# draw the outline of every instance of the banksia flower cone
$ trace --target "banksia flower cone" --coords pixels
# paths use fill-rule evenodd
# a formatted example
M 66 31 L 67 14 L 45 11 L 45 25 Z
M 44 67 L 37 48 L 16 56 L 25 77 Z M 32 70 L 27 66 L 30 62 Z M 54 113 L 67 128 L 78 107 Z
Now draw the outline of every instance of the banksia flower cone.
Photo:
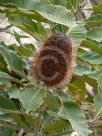
M 67 85 L 71 79 L 73 65 L 75 60 L 74 53 L 74 46 L 72 42 L 69 37 L 67 37 L 64 35 L 60 33 L 52 33 L 51 35 L 47 37 L 39 51 L 37 52 L 33 62 L 32 68 L 34 79 L 39 82 L 39 81 L 43 81 L 46 86 L 52 88 L 61 88 Z

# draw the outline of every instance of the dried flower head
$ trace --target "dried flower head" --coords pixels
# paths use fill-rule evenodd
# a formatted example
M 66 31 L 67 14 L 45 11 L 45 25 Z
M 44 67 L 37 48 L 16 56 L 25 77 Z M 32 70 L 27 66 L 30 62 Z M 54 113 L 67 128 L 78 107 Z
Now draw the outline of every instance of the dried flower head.
M 73 65 L 73 62 L 75 62 L 74 51 L 74 45 L 70 39 L 70 38 L 60 33 L 52 33 L 51 35 L 47 37 L 39 51 L 37 52 L 33 62 L 32 71 L 33 71 L 34 79 L 39 82 L 39 81 L 43 81 L 46 86 L 52 88 L 61 88 L 68 84 L 71 78 Z

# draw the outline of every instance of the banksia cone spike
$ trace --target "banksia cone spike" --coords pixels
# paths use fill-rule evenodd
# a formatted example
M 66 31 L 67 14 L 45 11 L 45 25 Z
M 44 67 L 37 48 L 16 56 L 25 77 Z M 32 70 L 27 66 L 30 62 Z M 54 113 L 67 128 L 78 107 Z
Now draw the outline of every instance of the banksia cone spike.
M 39 81 L 43 81 L 46 86 L 52 88 L 61 88 L 68 84 L 71 78 L 72 72 L 73 64 L 75 61 L 74 45 L 70 39 L 70 38 L 60 33 L 52 33 L 51 35 L 47 37 L 39 51 L 37 52 L 33 62 L 32 69 L 33 75 L 35 80 L 39 82 Z

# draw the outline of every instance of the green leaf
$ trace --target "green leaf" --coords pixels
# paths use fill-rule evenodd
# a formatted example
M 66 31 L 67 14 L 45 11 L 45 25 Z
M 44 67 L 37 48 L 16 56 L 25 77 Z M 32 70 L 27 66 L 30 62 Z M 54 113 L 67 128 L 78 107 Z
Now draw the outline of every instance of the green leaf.
M 91 51 L 86 52 L 84 55 L 82 55 L 79 57 L 85 61 L 89 62 L 91 64 L 102 64 L 102 56 L 101 56 L 95 52 Z
M 13 87 L 8 90 L 8 95 L 10 96 L 10 100 L 12 98 L 18 99 L 22 96 L 20 95 L 23 94 L 24 90 L 19 91 L 19 89 L 15 86 L 11 86 Z
M 30 115 L 31 114 L 23 114 L 23 117 L 29 129 L 32 130 L 34 129 L 36 125 L 36 121 L 35 117 Z
M 101 56 L 102 54 L 102 47 L 94 42 L 90 40 L 85 40 L 85 42 L 84 40 L 82 44 L 87 48 L 89 48 L 94 51 L 100 54 Z
M 8 16 L 9 22 L 14 25 L 18 27 L 24 31 L 32 36 L 38 40 L 43 36 L 46 34 L 46 30 L 45 29 L 40 22 L 35 22 L 30 19 L 27 17 L 15 14 L 12 14 Z M 17 40 L 19 39 L 19 43 L 20 41 L 20 40 L 17 35 L 18 34 L 15 35 Z
M 3 97 L 0 95 L 0 110 L 7 113 L 11 113 L 11 114 L 13 118 L 18 124 L 21 128 L 23 128 L 27 131 L 29 131 L 30 128 L 28 127 L 31 127 L 26 124 L 24 118 L 19 114 L 25 114 L 20 112 L 21 111 L 18 111 L 15 105 L 12 101 L 8 99 Z
M 84 27 L 83 26 L 83 25 L 78 24 L 74 27 L 69 29 L 69 31 L 67 35 L 71 37 L 73 41 L 78 45 L 76 46 L 79 46 L 83 39 L 84 41 L 86 38 L 86 31 Z
M 23 45 L 21 41 L 21 37 L 18 33 L 14 31 L 14 34 L 17 41 L 20 45 L 21 46 L 15 46 L 17 45 L 10 46 L 12 47 L 19 53 L 23 56 L 29 57 L 32 56 L 33 52 L 34 51 L 32 51 L 27 48 L 25 48 L 27 47 Z M 28 44 L 28 46 L 29 46 L 29 45 Z
M 31 130 L 33 126 L 31 128 L 30 123 L 31 122 L 28 122 L 26 118 L 28 117 L 25 118 L 23 115 L 13 114 L 12 115 L 13 119 L 14 117 L 15 122 L 17 122 L 17 123 L 20 128 L 25 128 L 23 129 L 27 132 L 31 131 Z M 32 120 L 33 122 L 33 117 Z M 27 116 L 27 115 L 26 114 L 26 116 Z M 28 116 L 29 116 L 29 115 L 28 114 Z M 32 125 L 32 122 L 31 123 Z
M 68 85 L 68 92 L 67 90 L 68 94 L 70 91 L 71 98 L 76 100 L 80 100 L 85 99 L 86 93 L 86 88 L 85 81 L 83 80 L 81 80 L 77 78 L 78 79 Z
M 51 110 L 55 111 L 58 110 L 58 109 L 60 105 L 57 100 L 57 99 L 52 92 L 48 92 L 47 94 L 46 101 L 47 105 L 48 103 L 48 108 Z
M 27 111 L 28 112 L 33 110 L 33 111 L 37 109 L 41 104 L 43 100 L 43 99 L 46 95 L 47 92 L 46 91 L 44 87 L 42 86 L 37 86 L 39 87 L 31 88 L 26 88 L 24 92 L 21 96 L 21 101 L 24 107 Z
M 98 42 L 102 42 L 102 28 L 95 28 L 91 29 L 91 30 L 87 32 L 87 38 L 94 40 Z
M 89 77 L 95 80 L 99 80 L 102 76 L 102 74 L 101 70 L 99 71 L 93 71 L 86 75 Z
M 24 108 L 25 108 L 27 112 L 31 111 L 35 111 L 41 104 L 43 100 L 43 99 L 46 95 L 47 93 L 45 87 L 42 85 L 38 85 L 40 86 L 34 86 L 30 88 L 20 89 L 22 90 L 17 89 L 13 88 L 15 89 L 11 88 L 13 89 L 9 92 L 10 97 L 12 98 L 16 98 L 20 99 L 21 103 L 22 103 Z
M 71 12 L 69 11 L 71 10 L 69 10 L 64 7 L 59 5 L 55 5 L 49 4 L 43 1 L 39 0 L 30 1 L 28 5 L 28 1 L 26 0 L 21 1 L 23 2 L 19 1 L 18 2 L 15 0 L 8 0 L 5 2 L 2 0 L 0 2 L 2 4 L 6 4 L 10 3 L 14 4 L 20 8 L 27 11 L 28 10 L 34 10 L 39 13 L 39 14 L 45 18 L 46 18 L 51 21 L 57 23 L 71 27 L 73 27 L 75 24 L 75 18 Z
M 59 24 L 56 24 L 52 25 L 52 31 L 55 32 L 60 32 L 66 34 L 67 33 L 69 28 L 66 26 Z
M 34 11 L 25 11 L 17 8 L 17 7 L 15 7 L 16 6 L 11 4 L 9 5 L 8 3 L 7 5 L 2 5 L 2 4 L 0 4 L 2 6 L 7 8 L 0 9 L 0 13 L 5 13 L 7 16 L 13 14 L 13 15 L 16 14 L 16 15 L 22 15 L 22 16 L 28 17 L 29 19 L 33 19 L 37 21 L 40 21 L 40 22 L 45 22 L 45 23 L 48 23 L 49 21 L 41 16 L 40 14 Z M 12 10 L 11 8 L 13 8 Z M 9 7 L 12 6 L 12 7 Z M 8 8 L 10 8 L 8 9 Z M 14 9 L 15 8 L 15 9 Z
M 49 124 L 45 126 L 45 134 L 50 134 L 54 136 L 57 135 L 63 135 L 64 133 L 68 134 L 68 131 L 70 134 L 72 130 L 68 122 L 67 122 L 63 120 L 53 120 L 53 122 L 52 120 L 50 124 L 49 122 Z
M 102 24 L 102 15 L 95 15 L 93 16 L 92 16 L 86 20 L 86 23 L 91 24 Z
M 15 104 L 11 101 L 5 98 L 0 95 L 0 110 L 2 110 L 8 112 L 14 112 L 18 111 L 15 106 Z
M 81 135 L 84 136 L 88 136 L 88 135 L 90 132 L 87 125 L 85 121 L 85 118 L 84 113 L 83 113 L 75 102 L 71 101 L 69 97 L 66 93 L 62 92 L 55 92 L 57 96 L 61 103 L 61 106 L 58 113 L 54 112 L 51 113 L 50 111 L 50 113 L 54 116 L 61 118 L 65 120 L 69 121 L 73 129 Z
M 61 106 L 59 113 L 59 115 L 63 117 L 70 122 L 71 125 L 73 129 L 81 135 L 84 136 L 88 136 L 88 135 L 90 132 L 87 125 L 86 126 L 85 118 L 83 113 L 79 108 L 74 102 L 69 101 L 69 102 L 64 103 L 63 106 Z
M 0 51 L 1 51 L 6 62 L 16 73 L 23 77 L 27 79 L 27 77 L 26 77 L 24 72 L 24 68 L 26 65 L 25 61 L 13 51 L 3 46 L 0 46 Z
M 22 45 L 21 41 L 20 37 L 21 38 L 19 34 L 15 31 L 14 30 L 14 35 L 17 42 L 21 45 Z
M 81 65 L 77 65 L 74 70 L 74 72 L 76 75 L 83 76 L 85 74 L 89 74 L 91 71 L 91 69 Z
M 101 70 L 99 71 L 91 71 L 91 69 L 84 66 L 78 65 L 75 69 L 75 77 L 76 81 L 80 81 L 79 82 L 81 81 L 86 82 L 96 89 L 97 85 L 97 80 L 99 80 L 102 75 Z M 77 88 L 80 88 L 81 84 L 80 86 Z
M 12 136 L 12 135 L 14 131 L 13 129 L 6 127 L 0 127 L 0 136 Z
M 0 113 L 0 120 L 2 120 L 6 122 L 12 122 L 13 120 L 12 116 L 10 115 L 12 114 L 1 112 Z
M 33 56 L 33 52 L 35 50 L 31 51 L 29 48 L 30 44 L 28 44 L 28 49 L 27 46 L 23 45 L 24 46 L 20 45 L 20 46 L 13 45 L 10 47 L 13 47 L 16 52 L 20 54 L 20 55 L 28 58 L 29 57 Z
M 11 81 L 21 84 L 21 83 L 18 79 L 14 78 L 7 74 L 8 73 L 2 72 L 0 70 L 0 83 L 2 83 L 2 81 L 6 82 L 10 80 Z
M 33 44 L 29 43 L 27 44 L 25 44 L 17 46 L 16 44 L 9 45 L 10 49 L 12 49 L 16 52 L 18 53 L 16 54 L 20 54 L 22 57 L 26 57 L 27 58 L 33 56 L 33 54 L 35 50 L 35 46 Z
M 74 72 L 75 70 L 74 74 L 81 77 L 82 76 L 83 76 L 83 79 L 85 75 L 95 80 L 98 80 L 102 75 L 101 70 L 94 71 L 96 70 L 92 71 L 91 70 L 91 69 L 87 67 L 81 65 L 77 65 L 79 66 L 76 66 Z
M 54 118 L 55 117 L 50 116 L 47 112 L 46 110 L 43 115 L 42 124 L 41 130 L 42 129 L 46 127 L 45 126 L 51 122 Z
M 92 10 L 96 12 L 102 12 L 102 4 L 99 4 L 93 7 L 92 7 L 91 11 Z
M 102 75 L 101 77 L 98 81 L 98 93 L 94 100 L 96 110 L 95 111 L 95 116 L 96 118 L 102 115 Z
M 56 0 L 58 1 L 54 0 L 50 0 L 52 4 L 65 6 L 66 7 L 67 5 L 67 1 L 65 0 L 61 1 L 63 0 Z

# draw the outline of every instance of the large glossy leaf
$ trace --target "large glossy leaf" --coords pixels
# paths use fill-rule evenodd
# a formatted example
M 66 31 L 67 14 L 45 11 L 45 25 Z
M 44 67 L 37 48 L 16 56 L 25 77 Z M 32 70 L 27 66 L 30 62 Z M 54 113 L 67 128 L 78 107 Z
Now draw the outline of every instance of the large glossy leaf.
M 38 40 L 47 33 L 46 32 L 46 31 L 40 22 L 35 22 L 30 19 L 27 17 L 25 17 L 20 15 L 14 14 L 16 15 L 12 14 L 14 15 L 9 15 L 8 18 L 10 23 L 18 27 L 24 31 L 32 36 Z
M 23 11 L 23 10 L 21 10 L 15 7 L 15 5 L 9 6 L 9 5 L 3 5 L 3 7 L 6 7 L 6 8 L 0 9 L 0 13 L 5 13 L 7 16 L 13 14 L 21 15 L 29 18 L 29 19 L 33 19 L 40 22 L 45 22 L 45 23 L 48 23 L 49 21 L 40 15 L 39 13 L 35 12 L 34 11 L 32 12 L 32 11 Z M 16 8 L 15 10 L 14 8 Z M 10 8 L 8 9 L 8 8 Z M 2 6 L 2 5 L 1 5 Z M 12 8 L 13 8 L 13 9 Z
M 17 112 L 18 111 L 15 106 L 15 104 L 11 101 L 5 98 L 0 95 L 0 110 L 6 111 L 9 112 Z
M 21 128 L 23 128 L 27 131 L 29 131 L 30 127 L 31 126 L 27 126 L 27 124 L 24 119 L 24 117 L 22 118 L 23 117 L 19 114 L 26 114 L 24 113 L 23 113 L 17 110 L 17 109 L 15 105 L 12 101 L 8 99 L 3 97 L 0 95 L 0 111 L 6 112 L 7 113 L 11 113 L 11 114 L 13 118 L 18 124 Z
M 88 135 L 90 132 L 87 125 L 85 121 L 85 117 L 84 114 L 80 109 L 77 104 L 70 100 L 70 99 L 66 93 L 62 92 L 60 92 L 56 93 L 56 94 L 59 99 L 61 103 L 61 105 L 60 109 L 57 116 L 57 114 L 56 113 L 56 117 L 58 116 L 62 118 L 69 121 L 73 129 L 81 135 L 84 136 L 88 136 Z
M 62 93 L 63 92 L 59 92 L 58 94 L 57 92 L 57 95 L 62 104 L 58 113 L 52 111 L 48 111 L 49 114 L 56 117 L 56 118 L 60 118 L 59 117 L 65 120 L 69 121 L 74 130 L 76 131 L 83 136 L 88 136 L 88 135 L 90 132 L 87 125 L 86 126 L 85 117 L 83 113 L 76 104 L 69 99 L 67 95 Z
M 69 32 L 66 34 L 71 37 L 73 41 L 78 45 L 76 46 L 79 46 L 83 39 L 84 41 L 86 38 L 86 31 L 84 27 L 82 25 L 78 24 L 74 27 L 69 29 Z
M 11 86 L 13 87 L 9 89 L 8 92 L 8 93 L 11 99 L 12 98 L 19 99 L 21 95 L 22 93 L 23 95 L 23 90 L 20 92 L 18 88 L 15 86 Z
M 102 115 L 102 75 L 101 77 L 98 81 L 98 93 L 94 100 L 96 109 L 95 112 L 95 116 L 96 118 Z
M 0 97 L 0 110 L 7 113 L 11 113 L 14 119 L 15 121 L 16 119 L 16 121 L 20 126 L 26 128 L 24 129 L 28 130 L 27 125 L 26 127 L 22 120 L 22 118 L 18 115 L 16 115 L 21 113 L 16 109 L 16 108 L 14 103 L 6 98 L 5 98 L 1 96 Z
M 83 76 L 85 74 L 89 74 L 91 71 L 91 69 L 81 65 L 77 65 L 74 70 L 74 72 L 76 75 Z
M 83 56 L 82 54 L 81 59 L 83 59 L 83 60 L 88 62 L 92 64 L 102 64 L 102 56 L 101 56 L 95 52 L 91 51 L 86 52 Z
M 26 77 L 24 78 L 28 78 L 25 76 L 24 69 L 24 68 L 26 65 L 25 61 L 13 51 L 3 46 L 0 46 L 0 51 L 1 51 L 6 62 L 15 72 L 21 76 Z
M 102 47 L 98 44 L 97 44 L 94 42 L 90 40 L 86 40 L 84 41 L 83 42 L 83 46 L 86 46 L 84 47 L 89 48 L 94 51 L 100 54 L 101 56 L 102 54 Z
M 102 24 L 102 15 L 95 15 L 93 16 L 92 16 L 85 21 L 89 24 Z
M 26 88 L 21 90 L 17 89 L 15 89 L 15 88 L 10 91 L 9 94 L 11 98 L 16 98 L 20 99 L 20 100 L 22 103 L 27 112 L 31 111 L 35 110 L 34 111 L 40 106 L 42 102 L 44 97 L 45 97 L 47 92 L 46 91 L 45 87 L 41 85 L 39 86 L 34 87 L 36 86 L 34 86 L 30 88 Z
M 101 70 L 97 71 L 93 71 L 86 75 L 89 77 L 93 79 L 98 81 L 102 76 L 102 74 Z
M 89 38 L 98 42 L 102 42 L 102 28 L 95 28 L 91 29 L 91 30 L 87 32 L 87 38 Z
M 21 1 L 11 0 L 13 1 L 9 0 L 5 1 L 1 0 L 0 3 L 2 4 L 6 4 L 10 3 L 14 4 L 20 8 L 27 11 L 28 10 L 34 10 L 36 11 L 45 18 L 47 18 L 47 19 L 56 23 L 62 24 L 68 26 L 73 27 L 75 24 L 75 19 L 73 15 L 69 10 L 64 7 L 59 5 L 55 6 L 56 5 L 49 4 L 43 1 L 37 0 L 30 1 L 28 5 L 28 1 L 26 0 Z
M 75 69 L 75 77 L 76 81 L 79 81 L 79 83 L 81 79 L 83 82 L 86 82 L 95 88 L 97 87 L 97 80 L 99 80 L 100 79 L 102 75 L 101 71 L 91 71 L 91 69 L 84 66 L 78 65 Z
M 28 112 L 34 110 L 36 110 L 41 104 L 43 100 L 43 99 L 46 95 L 46 91 L 44 87 L 42 86 L 38 86 L 40 87 L 34 88 L 25 89 L 25 90 L 21 97 L 22 105 L 23 103 L 24 107 L 27 111 Z
M 88 136 L 89 132 L 90 133 L 88 129 L 88 127 L 85 122 L 85 118 L 83 113 L 82 112 L 76 104 L 70 101 L 65 103 L 64 104 L 60 109 L 59 115 L 62 116 L 63 116 L 67 121 L 68 119 L 71 124 L 74 130 L 83 136 Z
M 93 70 L 95 71 L 91 71 L 91 69 L 84 66 L 79 65 L 75 67 L 75 71 L 74 74 L 76 74 L 78 76 L 83 76 L 84 78 L 84 74 L 85 75 L 95 80 L 101 79 L 100 78 L 102 75 L 101 70 L 97 71 Z

